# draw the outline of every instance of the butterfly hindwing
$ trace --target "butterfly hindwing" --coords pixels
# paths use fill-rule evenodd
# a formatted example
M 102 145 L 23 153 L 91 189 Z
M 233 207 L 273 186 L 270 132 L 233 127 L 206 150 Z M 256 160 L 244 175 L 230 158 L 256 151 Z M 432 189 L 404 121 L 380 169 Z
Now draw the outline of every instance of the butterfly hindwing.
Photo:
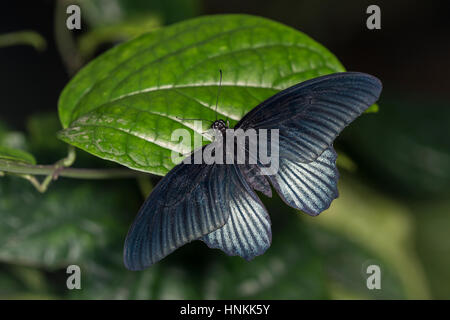
M 313 216 L 317 215 L 328 208 L 333 200 L 338 197 L 338 192 L 337 185 L 339 174 L 336 165 L 337 154 L 331 146 L 323 152 L 315 161 L 307 163 L 292 160 L 288 157 L 280 158 L 278 173 L 269 177 L 275 189 L 280 196 L 289 206 L 303 211 Z
M 229 203 L 230 211 L 230 215 L 226 224 L 222 227 L 200 238 L 211 248 L 217 248 L 232 256 L 240 256 L 246 260 L 250 260 L 257 256 L 262 254 L 270 247 L 271 241 L 271 224 L 269 216 L 262 202 L 250 187 L 237 166 L 232 166 L 236 171 L 236 180 L 235 185 L 240 185 L 241 192 L 235 193 L 235 197 L 231 198 Z M 229 185 L 224 187 L 229 193 L 234 185 Z

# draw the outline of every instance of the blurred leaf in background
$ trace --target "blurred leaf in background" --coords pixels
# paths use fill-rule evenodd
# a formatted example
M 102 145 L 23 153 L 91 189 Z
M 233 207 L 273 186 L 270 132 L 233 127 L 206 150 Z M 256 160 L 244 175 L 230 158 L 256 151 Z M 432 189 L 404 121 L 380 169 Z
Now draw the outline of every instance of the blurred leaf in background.
M 448 202 L 450 195 L 450 133 L 448 129 L 448 120 L 450 116 L 449 103 L 438 99 L 427 99 L 421 98 L 413 100 L 402 96 L 383 101 L 383 107 L 376 117 L 368 116 L 362 118 L 342 133 L 341 145 L 358 164 L 362 174 L 368 183 L 377 186 L 390 196 L 400 198 L 412 214 L 412 219 L 416 220 L 414 231 L 416 235 L 415 242 L 419 257 L 422 262 L 435 298 L 446 299 L 450 298 L 450 259 L 449 261 L 450 243 L 448 232 L 450 225 L 450 209 Z
M 89 30 L 85 33 L 81 34 L 78 39 L 78 47 L 81 54 L 88 61 L 98 50 L 106 45 L 112 45 L 138 36 L 142 34 L 153 30 L 163 25 L 176 22 L 196 16 L 199 12 L 199 0 L 176 0 L 172 1 L 160 0 L 153 1 L 139 0 L 132 1 L 116 0 L 77 0 L 85 14 L 84 18 L 89 26 Z
M 33 155 L 27 151 L 28 149 L 28 145 L 24 134 L 20 132 L 10 130 L 3 122 L 0 122 L 0 161 L 5 163 L 10 162 L 18 162 L 26 164 L 35 164 L 36 161 Z
M 205 277 L 204 298 L 211 299 L 323 299 L 330 298 L 327 275 L 324 269 L 324 262 L 311 240 L 309 233 L 298 217 L 289 214 L 288 209 L 284 208 L 286 212 L 274 212 L 269 208 L 273 205 L 280 207 L 279 200 L 269 205 L 268 209 L 271 214 L 274 229 L 271 248 L 263 255 L 254 259 L 250 263 L 237 257 L 229 257 L 214 249 L 214 255 L 221 255 L 219 259 L 209 267 Z M 288 215 L 279 219 L 275 219 L 274 214 Z
M 92 58 L 99 46 L 107 44 L 115 44 L 138 36 L 146 32 L 153 30 L 161 25 L 160 19 L 153 15 L 148 15 L 118 24 L 111 25 L 94 28 L 94 29 L 80 36 L 78 40 L 78 47 L 81 54 L 87 60 Z
M 67 188 L 65 181 L 58 182 L 58 188 L 53 188 L 44 195 L 39 195 L 36 191 L 17 179 L 4 177 L 0 186 L 0 207 L 2 219 L 0 235 L 0 260 L 35 266 L 43 266 L 49 269 L 57 268 L 75 261 L 86 259 L 92 252 L 106 245 L 113 237 L 105 235 L 108 231 L 115 236 L 120 234 L 121 228 L 117 229 L 121 216 L 123 225 L 128 208 L 118 194 L 110 198 L 110 194 L 115 190 L 106 188 L 96 189 L 93 182 L 70 184 Z M 130 200 L 131 195 L 127 194 L 127 199 Z
M 440 299 L 450 299 L 450 288 L 449 284 L 450 276 L 450 243 L 449 239 L 450 219 L 450 197 L 447 198 L 440 201 L 418 202 L 415 201 L 411 203 L 417 220 L 417 224 L 421 226 L 416 230 L 416 245 L 418 249 L 418 253 L 424 266 L 426 272 L 435 298 Z
M 448 129 L 448 120 L 450 116 L 449 104 L 432 100 L 420 101 L 403 100 L 384 101 L 382 110 L 375 116 L 362 117 L 341 134 L 341 139 L 345 144 L 349 154 L 360 162 L 373 179 L 395 193 L 400 192 L 405 197 L 416 197 L 425 199 L 431 196 L 440 196 L 450 194 L 450 133 Z
M 86 12 L 85 18 L 89 25 L 94 28 L 117 24 L 127 20 L 135 18 L 142 15 L 142 13 L 150 13 L 159 17 L 163 20 L 165 24 L 171 24 L 183 20 L 191 18 L 198 15 L 200 11 L 200 4 L 198 0 L 154 0 L 150 1 L 146 0 L 135 0 L 131 1 L 125 0 L 76 0 Z
M 58 139 L 56 137 L 55 133 L 62 128 L 55 113 L 49 113 L 39 113 L 29 116 L 26 122 L 27 135 L 27 139 L 30 151 L 37 156 L 40 163 L 52 163 L 66 156 L 67 152 L 67 145 Z
M 36 268 L 17 265 L 10 265 L 2 264 L 0 267 L 0 299 L 53 299 L 57 297 L 54 294 L 50 292 L 49 284 L 44 272 L 41 270 Z
M 19 149 L 15 149 L 7 147 L 1 146 L 0 147 L 0 161 L 8 161 L 21 162 L 31 164 L 35 164 L 36 162 L 33 156 L 29 153 Z
M 24 133 L 23 133 L 19 131 L 13 130 L 6 125 L 4 121 L 0 120 L 0 145 L 8 148 L 15 149 L 20 149 L 24 151 L 28 151 L 29 147 L 25 137 Z
M 414 241 L 414 222 L 407 207 L 363 184 L 356 177 L 346 174 L 341 177 L 339 185 L 340 197 L 333 202 L 329 210 L 315 219 L 304 219 L 313 227 L 320 227 L 327 231 L 323 241 L 319 235 L 317 242 L 325 258 L 330 262 L 328 267 L 335 280 L 340 280 L 346 289 L 353 288 L 364 297 L 424 299 L 429 297 L 429 291 L 426 279 L 421 265 L 415 252 Z M 368 291 L 365 282 L 358 281 L 358 274 L 367 279 L 366 267 L 372 262 L 381 266 L 382 273 L 383 290 Z M 342 248 L 329 234 L 343 236 Z M 353 244 L 353 249 L 348 245 Z M 324 247 L 320 246 L 323 242 Z

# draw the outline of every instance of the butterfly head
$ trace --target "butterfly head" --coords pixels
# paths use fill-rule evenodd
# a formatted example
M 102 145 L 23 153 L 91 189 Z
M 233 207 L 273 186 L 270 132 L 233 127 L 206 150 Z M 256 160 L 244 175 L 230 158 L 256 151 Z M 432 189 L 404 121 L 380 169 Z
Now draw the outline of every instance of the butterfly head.
M 215 121 L 214 121 L 211 126 L 211 129 L 219 130 L 220 132 L 225 133 L 225 130 L 229 127 L 227 123 L 224 120 L 220 119 Z

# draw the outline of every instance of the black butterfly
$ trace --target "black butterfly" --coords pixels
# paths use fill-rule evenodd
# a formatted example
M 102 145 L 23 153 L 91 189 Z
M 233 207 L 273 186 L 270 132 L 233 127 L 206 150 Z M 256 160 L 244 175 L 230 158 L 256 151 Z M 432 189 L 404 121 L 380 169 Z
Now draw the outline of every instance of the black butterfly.
M 272 175 L 261 175 L 259 165 L 217 164 L 178 164 L 159 182 L 145 202 L 129 231 L 125 242 L 124 255 L 125 266 L 131 270 L 141 270 L 160 260 L 181 246 L 194 240 L 203 240 L 210 248 L 219 248 L 229 255 L 238 255 L 248 260 L 265 252 L 271 244 L 271 224 L 269 216 L 255 190 L 271 197 L 271 184 L 286 204 L 314 216 L 328 208 L 333 200 L 338 197 L 337 183 L 339 175 L 336 166 L 337 155 L 333 148 L 333 141 L 343 129 L 377 100 L 382 90 L 382 83 L 376 78 L 365 73 L 345 72 L 323 76 L 303 82 L 282 91 L 263 102 L 243 117 L 233 129 L 279 129 L 279 171 Z M 223 130 L 226 126 L 224 120 L 218 120 L 211 126 Z

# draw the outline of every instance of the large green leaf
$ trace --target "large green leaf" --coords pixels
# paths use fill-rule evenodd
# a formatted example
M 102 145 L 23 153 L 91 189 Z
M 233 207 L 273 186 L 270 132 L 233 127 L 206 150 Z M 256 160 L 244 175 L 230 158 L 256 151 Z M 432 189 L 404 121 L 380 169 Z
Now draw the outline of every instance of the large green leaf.
M 258 17 L 243 15 L 218 15 L 198 18 L 179 23 L 141 36 L 131 41 L 115 47 L 93 61 L 80 71 L 64 89 L 59 100 L 60 121 L 65 129 L 58 134 L 61 139 L 102 158 L 114 161 L 134 169 L 164 175 L 174 166 L 169 157 L 172 150 L 180 150 L 177 142 L 171 141 L 171 133 L 178 128 L 188 129 L 193 135 L 206 130 L 208 123 L 204 121 L 204 128 L 194 131 L 194 122 L 186 119 L 197 118 L 215 120 L 215 104 L 218 87 L 219 69 L 223 70 L 223 82 L 217 110 L 219 118 L 230 118 L 232 126 L 246 113 L 259 103 L 279 91 L 297 83 L 314 77 L 345 70 L 338 60 L 325 48 L 304 34 L 282 24 Z M 190 151 L 190 145 L 185 145 L 184 152 Z

